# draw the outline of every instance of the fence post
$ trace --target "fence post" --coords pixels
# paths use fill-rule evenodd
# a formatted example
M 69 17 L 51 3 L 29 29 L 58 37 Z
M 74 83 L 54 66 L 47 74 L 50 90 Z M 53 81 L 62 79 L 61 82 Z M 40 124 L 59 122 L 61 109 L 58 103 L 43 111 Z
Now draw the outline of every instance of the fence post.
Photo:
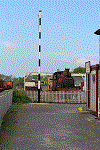
M 30 90 L 28 90 L 28 96 L 30 96 Z
M 36 99 L 37 102 L 37 91 L 34 91 L 34 96 L 35 94 L 34 98 Z
M 74 91 L 74 101 L 77 102 L 76 96 Z
M 73 104 L 73 93 L 71 93 L 71 100 Z
M 43 91 L 41 92 L 42 102 L 44 101 L 44 92 Z
M 66 97 L 65 95 L 66 99 L 67 104 L 68 102 L 68 97 L 67 90 L 65 93 Z
M 83 103 L 83 92 L 80 92 L 80 95 L 81 103 Z
M 73 99 L 72 95 L 73 97 L 72 93 L 70 93 L 70 97 L 73 104 L 73 100 L 72 97 Z
M 78 90 L 78 103 L 80 103 L 80 95 Z
M 86 96 L 85 98 L 86 92 L 84 92 L 82 102 L 85 102 L 86 98 Z
M 79 96 L 80 102 L 81 104 L 81 93 L 79 91 Z
M 63 102 L 65 102 L 64 95 L 64 90 L 63 93 Z
M 82 96 L 81 94 L 82 102 L 83 104 L 85 101 L 85 92 L 81 92 Z
M 40 104 L 42 101 L 42 90 L 40 93 Z
M 57 101 L 57 91 L 55 92 L 56 96 L 56 103 Z
M 46 100 L 48 103 L 48 92 L 50 91 L 47 91 L 46 96 L 47 97 Z
M 51 90 L 52 97 L 52 101 L 53 103 L 53 98 L 54 96 L 52 91 Z
M 54 99 L 53 97 L 53 102 L 55 102 L 56 94 L 55 96 L 55 91 L 53 91 Z
M 58 103 L 59 101 L 59 94 L 57 90 L 58 96 Z
M 33 92 L 33 101 L 34 99 L 34 90 Z
M 42 92 L 42 96 L 43 94 L 42 98 L 43 98 L 42 102 L 44 102 L 44 98 L 45 94 L 43 90 Z
M 53 96 L 52 96 L 51 100 L 52 99 L 51 101 L 53 102 Z M 51 95 L 53 95 L 52 92 L 51 91 Z
M 28 89 L 27 91 L 27 96 L 28 94 Z
M 70 93 L 67 92 L 68 94 L 69 103 L 71 103 L 70 100 Z
M 34 100 L 38 101 L 37 100 L 37 91 L 34 91 Z
M 55 102 L 55 92 L 53 91 L 52 90 L 53 94 L 53 102 Z
M 36 94 L 37 98 L 36 96 L 37 99 L 37 103 L 38 101 L 38 92 L 37 90 Z
M 74 91 L 74 101 L 77 102 L 77 95 Z
M 31 98 L 32 96 L 32 90 L 31 92 Z
M 68 95 L 66 94 L 66 90 L 65 93 L 65 100 L 67 104 L 68 102 Z
M 61 91 L 58 91 L 58 96 L 59 94 L 58 98 L 59 96 L 59 103 L 60 101 Z
M 33 101 L 34 99 L 34 91 L 32 91 L 33 97 Z
M 85 93 L 85 101 L 87 104 L 87 99 L 86 92 Z
M 47 92 L 45 90 L 45 103 L 46 101 L 46 94 Z

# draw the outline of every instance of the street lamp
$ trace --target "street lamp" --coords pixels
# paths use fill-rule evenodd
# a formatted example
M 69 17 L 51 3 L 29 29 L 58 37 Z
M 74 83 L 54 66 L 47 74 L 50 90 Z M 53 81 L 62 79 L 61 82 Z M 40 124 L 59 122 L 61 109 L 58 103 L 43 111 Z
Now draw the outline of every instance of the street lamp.
M 98 30 L 94 32 L 94 34 L 99 35 L 99 68 L 100 66 L 100 29 L 98 29 Z

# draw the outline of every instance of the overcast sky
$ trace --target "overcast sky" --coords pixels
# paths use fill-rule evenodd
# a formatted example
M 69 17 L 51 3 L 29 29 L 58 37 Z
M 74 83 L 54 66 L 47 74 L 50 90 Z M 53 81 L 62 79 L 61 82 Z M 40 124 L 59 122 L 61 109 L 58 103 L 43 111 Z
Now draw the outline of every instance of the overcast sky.
M 25 72 L 38 72 L 38 45 L 39 41 L 38 30 L 38 16 L 39 10 L 42 10 L 43 17 L 42 18 L 42 28 L 41 32 L 42 36 L 41 47 L 41 72 L 55 72 L 59 68 L 60 70 L 64 70 L 66 66 L 66 68 L 70 68 L 70 71 L 79 66 L 85 67 L 85 62 L 90 60 L 92 65 L 99 63 L 99 37 L 93 33 L 100 28 L 100 0 L 25 0 L 1 0 L 1 31 L 0 46 L 1 44 L 0 53 L 0 74 L 11 75 L 18 77 L 23 76 Z

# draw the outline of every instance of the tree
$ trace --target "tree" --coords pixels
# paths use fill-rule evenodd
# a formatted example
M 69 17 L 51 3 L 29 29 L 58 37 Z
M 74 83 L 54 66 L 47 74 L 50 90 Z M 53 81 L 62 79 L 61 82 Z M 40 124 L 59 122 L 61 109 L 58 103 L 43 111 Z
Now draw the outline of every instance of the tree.
M 74 73 L 85 73 L 85 68 L 80 66 L 76 68 L 75 68 L 73 72 Z
M 15 86 L 23 88 L 24 86 L 24 77 L 20 77 L 16 79 L 14 83 L 14 87 L 17 87 Z
M 0 74 L 0 80 L 4 81 L 4 82 L 8 81 L 12 81 L 15 88 L 16 86 L 22 88 L 24 87 L 24 77 L 17 77 L 19 78 L 14 77 L 11 75 L 5 76 L 7 75 Z
M 32 78 L 31 80 L 28 76 L 25 80 L 25 82 L 31 82 Z
M 32 80 L 33 79 L 38 80 L 38 75 L 31 75 L 33 76 L 29 76 L 24 80 L 27 82 L 31 82 Z
M 0 74 L 0 80 L 7 81 L 12 81 L 13 79 L 12 75 L 7 76 L 2 74 Z
M 47 82 L 48 77 L 52 77 L 50 75 L 46 75 L 43 79 L 42 77 L 42 81 L 46 81 Z
M 32 78 L 36 80 L 38 80 L 38 75 L 33 75 Z

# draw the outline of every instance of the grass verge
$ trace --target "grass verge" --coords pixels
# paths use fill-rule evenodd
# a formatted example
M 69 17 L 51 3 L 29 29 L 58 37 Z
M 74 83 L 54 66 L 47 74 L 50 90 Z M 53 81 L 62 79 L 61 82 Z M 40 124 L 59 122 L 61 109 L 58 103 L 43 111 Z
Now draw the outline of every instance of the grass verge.
M 28 103 L 32 103 L 32 102 L 31 98 L 29 98 L 24 90 L 14 90 L 13 93 L 12 104 L 16 104 L 14 103 L 21 104 Z

